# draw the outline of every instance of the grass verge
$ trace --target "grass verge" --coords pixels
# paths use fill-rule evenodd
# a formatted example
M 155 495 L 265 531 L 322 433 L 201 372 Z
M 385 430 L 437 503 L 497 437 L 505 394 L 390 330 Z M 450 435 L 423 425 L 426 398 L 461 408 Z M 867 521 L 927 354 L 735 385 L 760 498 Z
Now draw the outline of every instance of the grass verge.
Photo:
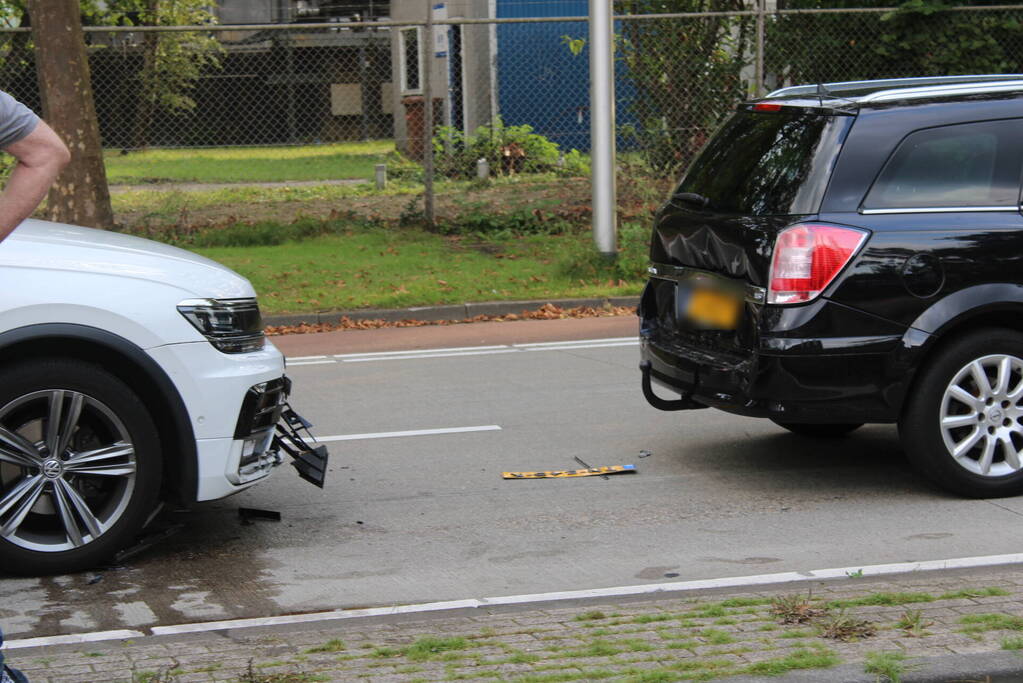
M 123 231 L 190 249 L 221 262 L 247 277 L 255 286 L 265 313 L 297 313 L 368 308 L 398 308 L 481 301 L 630 296 L 639 293 L 645 280 L 651 213 L 665 194 L 666 183 L 639 176 L 624 168 L 619 193 L 619 259 L 610 263 L 595 252 L 591 233 L 589 180 L 540 174 L 500 177 L 484 182 L 438 181 L 435 225 L 425 224 L 420 184 L 410 178 L 409 164 L 395 157 L 399 177 L 381 192 L 369 184 L 278 187 L 247 186 L 204 190 L 153 187 L 114 194 L 115 213 Z M 159 150 L 108 156 L 108 170 L 113 180 L 240 181 L 340 178 L 346 174 L 367 177 L 389 148 L 384 142 L 293 148 L 193 150 Z
M 381 140 L 365 142 L 293 147 L 249 147 L 202 149 L 159 149 L 123 153 L 116 150 L 105 151 L 104 158 L 108 179 L 111 184 L 132 184 L 168 182 L 215 183 L 238 182 L 265 182 L 327 180 L 358 178 L 368 179 L 373 177 L 375 164 L 384 163 L 394 151 L 394 141 Z

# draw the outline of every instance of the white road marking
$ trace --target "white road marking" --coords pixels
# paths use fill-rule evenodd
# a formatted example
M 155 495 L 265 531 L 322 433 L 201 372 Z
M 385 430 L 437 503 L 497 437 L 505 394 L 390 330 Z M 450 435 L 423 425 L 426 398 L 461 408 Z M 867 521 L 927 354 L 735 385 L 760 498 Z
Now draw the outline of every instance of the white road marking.
M 416 355 L 402 354 L 394 354 L 386 356 L 361 358 L 350 358 L 342 359 L 343 363 L 395 360 L 414 360 L 426 358 L 436 358 L 462 356 L 471 356 L 488 355 L 510 353 L 515 353 L 519 349 L 509 348 L 502 348 L 490 350 L 435 353 L 421 353 Z
M 376 433 L 369 433 L 316 437 L 316 441 L 321 442 L 402 437 L 448 434 L 491 431 L 498 431 L 503 429 L 497 425 L 446 428 L 400 431 Z
M 358 609 L 343 609 L 314 613 L 228 620 L 150 627 L 151 636 L 217 631 L 239 628 L 262 627 L 314 622 L 485 607 L 497 605 L 517 605 L 569 600 L 634 596 L 661 593 L 749 587 L 857 577 L 881 576 L 931 571 L 989 567 L 1023 563 L 1023 553 L 903 563 L 898 563 L 733 577 L 542 593 Z M 146 637 L 141 632 L 124 630 L 100 632 L 7 641 L 4 645 L 11 649 L 57 644 Z
M 375 352 L 344 354 L 335 354 L 332 359 L 325 356 L 309 356 L 288 358 L 288 365 L 293 366 L 340 363 L 347 363 L 437 358 L 503 354 L 530 351 L 553 350 L 567 350 L 639 345 L 639 340 L 635 337 L 614 338 L 485 346 L 425 349 L 402 351 Z
M 440 348 L 425 349 L 401 351 L 377 352 L 358 353 L 348 354 L 335 354 L 334 357 L 342 359 L 355 358 L 362 358 L 386 356 L 391 356 L 400 354 L 407 355 L 469 351 L 476 351 L 502 349 L 508 348 L 507 345 L 494 345 L 490 346 L 462 347 Z
M 4 641 L 4 649 L 12 649 L 70 644 L 111 640 L 120 640 L 146 637 L 145 633 L 135 630 L 113 630 L 96 632 L 42 637 Z
M 620 342 L 625 342 L 638 343 L 638 338 L 634 336 L 632 337 L 610 338 L 598 339 L 576 340 L 552 342 L 526 343 L 513 344 L 514 347 L 519 348 L 552 347 L 597 344 L 601 344 Z
M 610 347 L 629 346 L 638 344 L 638 342 L 633 341 L 629 342 L 618 342 L 599 344 L 589 344 L 569 345 L 554 347 L 534 347 L 521 350 L 530 352 L 541 351 L 557 351 L 579 349 L 584 349 Z

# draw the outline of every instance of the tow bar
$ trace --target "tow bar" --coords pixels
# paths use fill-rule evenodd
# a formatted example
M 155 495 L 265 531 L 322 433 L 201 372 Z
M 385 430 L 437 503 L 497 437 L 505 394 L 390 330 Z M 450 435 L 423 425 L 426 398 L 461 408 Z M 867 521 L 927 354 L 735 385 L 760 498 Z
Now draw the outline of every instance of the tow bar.
M 709 407 L 694 401 L 687 395 L 682 395 L 680 399 L 674 400 L 669 400 L 658 397 L 654 392 L 651 383 L 652 363 L 648 360 L 644 360 L 639 365 L 642 375 L 642 389 L 644 397 L 651 406 L 663 411 L 673 411 L 703 409 Z

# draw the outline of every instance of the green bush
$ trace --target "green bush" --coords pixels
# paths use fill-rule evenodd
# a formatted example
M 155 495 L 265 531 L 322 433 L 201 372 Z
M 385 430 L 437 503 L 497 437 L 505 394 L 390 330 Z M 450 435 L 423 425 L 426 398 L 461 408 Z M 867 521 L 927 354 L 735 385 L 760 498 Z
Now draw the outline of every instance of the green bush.
M 466 135 L 459 129 L 448 126 L 439 127 L 433 140 L 435 155 L 435 166 L 438 172 L 451 178 L 475 178 L 477 160 L 484 158 L 488 161 L 492 174 L 507 175 L 520 172 L 529 173 L 545 173 L 550 172 L 570 176 L 583 176 L 589 174 L 588 162 L 579 151 L 574 149 L 562 154 L 559 145 L 534 132 L 530 125 L 507 126 L 498 118 L 493 125 L 479 127 L 472 135 Z M 505 151 L 513 151 L 512 156 L 505 156 Z
M 437 223 L 435 230 L 441 234 L 456 235 L 479 235 L 489 237 L 508 237 L 535 234 L 559 234 L 570 232 L 573 226 L 569 221 L 559 216 L 546 213 L 537 209 L 532 210 L 523 209 L 505 214 L 476 211 L 468 212 L 455 218 Z

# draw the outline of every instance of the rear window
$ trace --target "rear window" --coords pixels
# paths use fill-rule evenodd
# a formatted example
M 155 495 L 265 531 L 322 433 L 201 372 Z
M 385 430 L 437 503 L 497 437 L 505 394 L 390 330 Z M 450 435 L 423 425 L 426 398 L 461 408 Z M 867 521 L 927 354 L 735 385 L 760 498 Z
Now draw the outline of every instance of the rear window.
M 864 209 L 898 209 L 976 207 L 1014 207 L 1018 201 L 1021 164 L 1021 144 L 1023 140 L 1018 119 L 953 125 L 917 131 L 906 137 L 889 160 L 863 203 Z
M 756 215 L 779 215 L 808 214 L 817 212 L 845 132 L 853 117 L 797 113 L 767 113 L 739 112 L 732 116 L 711 140 L 684 177 L 677 192 L 698 194 L 706 198 L 708 208 L 717 212 Z

